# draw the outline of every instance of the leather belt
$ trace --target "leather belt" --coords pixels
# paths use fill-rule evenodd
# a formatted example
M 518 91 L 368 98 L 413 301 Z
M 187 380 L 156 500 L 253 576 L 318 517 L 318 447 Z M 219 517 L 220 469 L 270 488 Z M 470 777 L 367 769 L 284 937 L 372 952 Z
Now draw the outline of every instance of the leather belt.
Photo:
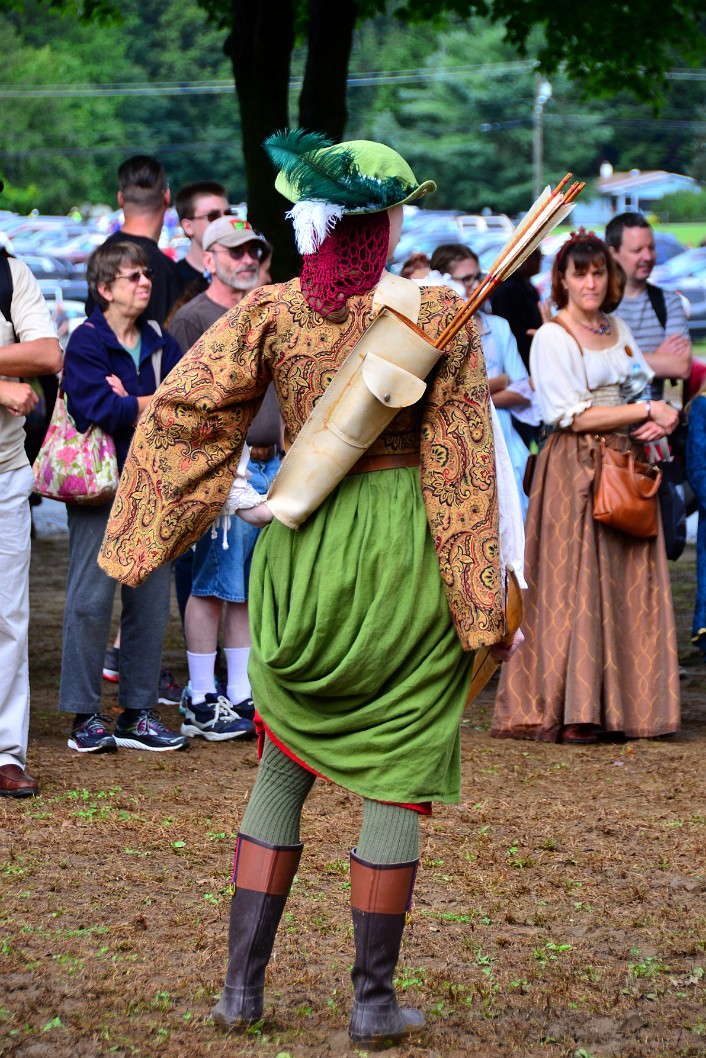
M 414 453 L 362 456 L 347 473 L 350 475 L 379 471 L 404 467 L 420 466 L 420 455 L 418 451 Z
M 273 444 L 268 446 L 256 445 L 251 446 L 250 451 L 250 460 L 257 462 L 268 462 L 276 457 L 278 450 L 276 445 Z

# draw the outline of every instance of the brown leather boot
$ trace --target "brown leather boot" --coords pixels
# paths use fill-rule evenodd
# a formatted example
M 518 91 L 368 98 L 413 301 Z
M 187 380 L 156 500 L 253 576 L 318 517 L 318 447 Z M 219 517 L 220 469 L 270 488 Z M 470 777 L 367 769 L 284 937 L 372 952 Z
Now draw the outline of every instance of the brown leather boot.
M 348 1034 L 353 1041 L 371 1045 L 380 1045 L 397 1040 L 422 1029 L 425 1020 L 419 1010 L 399 1008 L 393 986 L 393 976 L 397 964 L 406 917 L 411 901 L 418 860 L 400 864 L 373 864 L 360 859 L 354 849 L 351 854 L 351 898 L 356 954 L 352 975 L 354 990 L 354 1004 Z
M 262 1019 L 265 971 L 271 955 L 278 926 L 300 859 L 303 845 L 273 846 L 242 834 L 237 839 L 233 880 L 234 894 L 231 904 L 229 935 L 229 959 L 224 988 L 220 999 L 211 1012 L 211 1018 L 225 1028 L 251 1025 Z

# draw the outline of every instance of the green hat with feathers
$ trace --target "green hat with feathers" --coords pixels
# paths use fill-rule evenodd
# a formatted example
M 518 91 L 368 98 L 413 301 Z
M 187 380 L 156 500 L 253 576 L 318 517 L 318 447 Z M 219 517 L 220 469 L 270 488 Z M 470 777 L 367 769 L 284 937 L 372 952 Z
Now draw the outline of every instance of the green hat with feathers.
M 344 214 L 379 212 L 420 198 L 436 189 L 434 181 L 418 182 L 411 169 L 399 153 L 383 144 L 367 140 L 356 140 L 336 144 L 319 133 L 298 129 L 275 133 L 265 141 L 264 146 L 270 158 L 279 171 L 275 183 L 277 190 L 293 204 L 305 200 L 327 202 L 341 207 Z
M 275 133 L 265 141 L 264 148 L 278 171 L 275 188 L 294 205 L 288 216 L 293 220 L 298 248 L 302 254 L 313 254 L 343 215 L 376 213 L 419 199 L 437 188 L 431 179 L 420 184 L 406 161 L 390 147 L 374 141 L 358 140 L 336 144 L 319 133 L 296 129 Z

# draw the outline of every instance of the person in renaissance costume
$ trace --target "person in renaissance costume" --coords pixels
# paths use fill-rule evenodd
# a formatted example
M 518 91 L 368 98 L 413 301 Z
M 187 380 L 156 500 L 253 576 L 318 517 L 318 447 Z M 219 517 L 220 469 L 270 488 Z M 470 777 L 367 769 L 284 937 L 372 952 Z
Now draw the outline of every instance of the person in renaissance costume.
M 212 1017 L 224 1027 L 247 1026 L 262 1019 L 264 978 L 281 915 L 301 856 L 300 819 L 303 805 L 318 775 L 363 797 L 363 819 L 357 847 L 351 852 L 351 897 L 355 944 L 351 1040 L 374 1044 L 399 1038 L 422 1027 L 422 1012 L 399 1008 L 392 984 L 419 859 L 419 815 L 431 814 L 431 802 L 460 800 L 460 723 L 476 649 L 488 647 L 504 659 L 514 647 L 501 647 L 504 629 L 498 502 L 504 486 L 497 478 L 487 379 L 477 334 L 469 321 L 441 352 L 431 345 L 462 307 L 457 295 L 443 287 L 423 289 L 384 270 L 401 230 L 402 206 L 436 189 L 432 180 L 420 184 L 403 158 L 385 145 L 363 140 L 334 145 L 317 134 L 294 131 L 271 136 L 265 146 L 279 171 L 275 186 L 289 201 L 303 267 L 300 278 L 254 291 L 210 329 L 171 373 L 138 428 L 99 560 L 108 574 L 137 584 L 157 565 L 183 552 L 218 515 L 236 474 L 246 433 L 271 381 L 275 384 L 291 448 L 266 500 L 236 485 L 229 501 L 245 519 L 266 527 L 257 544 L 251 575 L 251 684 L 265 735 L 260 766 L 236 844 L 226 981 Z M 417 377 L 408 366 L 420 350 L 433 353 L 434 366 Z

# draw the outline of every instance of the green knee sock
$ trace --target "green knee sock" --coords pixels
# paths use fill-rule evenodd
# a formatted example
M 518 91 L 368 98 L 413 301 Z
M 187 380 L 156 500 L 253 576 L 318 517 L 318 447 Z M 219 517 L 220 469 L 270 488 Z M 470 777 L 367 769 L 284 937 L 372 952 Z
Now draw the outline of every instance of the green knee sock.
M 419 859 L 419 832 L 418 813 L 409 809 L 364 798 L 363 820 L 356 854 L 362 859 L 375 864 L 404 863 Z
M 299 844 L 300 840 L 300 821 L 303 804 L 314 783 L 316 776 L 294 761 L 268 740 L 265 745 L 255 784 L 242 821 L 241 832 L 255 839 L 279 846 Z

